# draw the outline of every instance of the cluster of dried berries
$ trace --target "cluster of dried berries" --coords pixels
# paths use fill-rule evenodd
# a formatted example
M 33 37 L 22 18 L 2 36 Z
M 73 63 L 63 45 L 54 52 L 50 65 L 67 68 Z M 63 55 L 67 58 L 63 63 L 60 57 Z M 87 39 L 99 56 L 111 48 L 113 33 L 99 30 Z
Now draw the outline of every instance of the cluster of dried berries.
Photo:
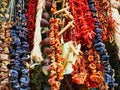
M 38 0 L 30 0 L 28 4 L 27 5 L 27 13 L 26 14 L 27 22 L 28 36 L 28 42 L 30 50 L 32 50 L 33 46 L 33 40 L 35 27 L 35 23 L 36 11 Z
M 100 26 L 100 23 L 96 15 L 96 11 L 97 13 L 96 8 L 94 2 L 94 0 L 90 1 L 92 0 L 88 0 L 89 5 L 94 19 L 96 20 L 95 25 L 96 25 L 95 32 L 96 33 L 94 42 L 94 46 L 96 50 L 100 55 L 100 59 L 101 58 L 104 69 L 105 82 L 110 86 L 108 87 L 114 87 L 115 83 L 115 80 L 113 76 L 114 76 L 114 73 L 112 68 L 109 62 L 109 55 L 107 55 L 105 48 L 105 44 L 103 43 L 102 36 L 102 30 Z
M 29 84 L 30 82 L 30 80 L 28 76 L 29 71 L 26 67 L 25 63 L 28 62 L 29 58 L 29 46 L 27 42 L 27 32 L 28 34 L 27 25 L 27 20 L 25 16 L 26 9 L 24 5 L 25 5 L 25 4 L 24 0 L 19 0 L 16 6 L 16 9 L 15 22 L 10 31 L 11 36 L 13 39 L 12 44 L 11 42 L 10 53 L 11 53 L 10 62 L 11 62 L 9 66 L 10 72 L 10 80 L 12 88 L 12 90 L 19 90 L 21 89 L 30 90 Z
M 94 20 L 91 15 L 90 9 L 89 9 L 87 0 L 81 0 L 79 1 L 73 0 L 68 1 L 70 2 L 70 6 L 72 14 L 74 18 L 74 25 L 75 23 L 74 29 L 75 27 L 76 40 L 79 41 L 84 44 L 88 43 L 89 40 L 93 40 L 94 38 L 95 33 L 94 32 L 94 28 L 95 28 L 94 24 Z

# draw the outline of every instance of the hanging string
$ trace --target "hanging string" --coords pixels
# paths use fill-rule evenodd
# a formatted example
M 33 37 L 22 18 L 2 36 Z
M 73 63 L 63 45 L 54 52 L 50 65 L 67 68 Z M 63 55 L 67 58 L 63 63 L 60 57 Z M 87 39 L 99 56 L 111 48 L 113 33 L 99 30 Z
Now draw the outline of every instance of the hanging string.
M 97 50 L 100 55 L 102 62 L 102 63 L 104 67 L 104 74 L 105 78 L 104 76 L 106 84 L 110 85 L 108 86 L 110 87 L 114 87 L 115 86 L 114 71 L 111 66 L 109 62 L 109 56 L 106 52 L 105 48 L 105 44 L 103 43 L 102 36 L 101 37 L 102 30 L 100 26 L 100 23 L 97 16 L 96 15 L 97 11 L 95 5 L 94 4 L 94 0 L 90 1 L 92 0 L 88 0 L 89 6 L 92 13 L 93 18 L 96 20 L 95 25 L 96 25 L 95 32 L 96 33 L 94 42 L 94 46 L 96 50 Z
M 92 18 L 92 14 L 88 5 L 88 1 L 86 0 L 82 0 L 78 1 L 74 0 L 70 0 L 70 5 L 71 11 L 73 15 L 74 19 L 75 29 L 74 29 L 76 37 L 76 42 L 80 44 L 81 44 L 81 51 L 84 53 L 80 53 L 76 60 L 75 64 L 73 64 L 73 67 L 74 71 L 72 73 L 72 81 L 78 85 L 83 84 L 88 88 L 100 88 L 102 86 L 103 82 L 103 71 L 102 67 L 100 63 L 100 59 L 96 58 L 96 55 L 99 56 L 97 53 L 95 54 L 96 51 L 93 46 L 93 41 L 95 37 L 95 32 L 94 30 L 96 26 L 94 25 L 95 21 L 93 17 Z M 101 69 L 99 68 L 100 66 L 101 68 Z
M 27 14 L 26 12 L 27 21 L 28 35 L 28 42 L 30 50 L 30 52 L 33 48 L 33 42 L 35 27 L 35 20 L 36 16 L 34 15 L 36 15 L 36 11 L 38 0 L 30 0 L 27 5 Z
M 26 27 L 27 23 L 27 18 L 26 20 L 25 14 L 26 8 L 24 8 L 25 4 L 24 0 L 19 0 L 16 6 L 16 13 L 14 17 L 15 18 L 15 22 L 12 28 L 11 29 L 11 35 L 13 39 L 13 41 L 10 48 L 11 57 L 10 70 L 10 80 L 12 88 L 12 90 L 21 90 L 25 89 L 26 90 L 30 90 L 29 84 L 30 82 L 29 75 L 29 71 L 26 66 L 26 63 L 29 62 L 29 46 L 27 42 L 27 35 L 28 31 Z
M 10 35 L 10 28 L 12 27 L 13 23 L 10 19 L 9 15 L 11 14 L 11 15 L 13 14 L 9 12 L 13 10 L 14 12 L 14 9 L 13 1 L 11 0 L 9 6 L 8 5 L 7 3 L 9 3 L 8 1 L 4 0 L 1 2 L 5 5 L 3 5 L 5 11 L 4 12 L 4 21 L 2 21 L 0 35 L 1 35 L 0 39 L 2 46 L 1 50 L 2 50 L 1 54 L 0 55 L 0 59 L 2 60 L 2 64 L 1 64 L 2 66 L 0 68 L 0 75 L 2 75 L 2 77 L 0 76 L 1 79 L 0 82 L 1 80 L 0 85 L 1 83 L 0 88 L 0 90 L 5 90 L 3 89 L 7 90 L 11 90 L 10 86 L 9 77 L 9 73 L 8 66 L 10 62 L 10 57 L 9 59 L 10 55 L 9 49 L 12 39 Z M 8 6 L 8 8 L 5 9 L 6 6 Z M 11 8 L 12 6 L 13 8 Z M 9 22 L 8 20 L 9 18 Z

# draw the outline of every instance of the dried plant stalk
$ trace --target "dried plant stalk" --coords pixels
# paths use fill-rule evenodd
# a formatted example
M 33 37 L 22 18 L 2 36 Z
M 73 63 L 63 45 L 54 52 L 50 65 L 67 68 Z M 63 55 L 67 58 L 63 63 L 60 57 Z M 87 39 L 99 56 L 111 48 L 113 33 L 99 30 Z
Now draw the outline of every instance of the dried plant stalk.
M 73 21 L 70 22 L 57 34 L 60 35 L 64 32 L 71 26 L 72 26 L 73 22 Z

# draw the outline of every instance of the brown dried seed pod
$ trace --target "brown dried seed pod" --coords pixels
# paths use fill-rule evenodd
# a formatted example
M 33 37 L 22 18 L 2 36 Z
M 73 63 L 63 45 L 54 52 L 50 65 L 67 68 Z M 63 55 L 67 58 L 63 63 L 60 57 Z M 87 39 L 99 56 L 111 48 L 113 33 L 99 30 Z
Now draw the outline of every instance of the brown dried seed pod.
M 42 18 L 41 23 L 41 27 L 45 27 L 49 26 L 49 23 L 46 19 Z
M 44 48 L 44 53 L 47 54 L 51 54 L 53 51 L 51 48 L 47 47 Z
M 49 10 L 51 10 L 52 4 L 52 2 L 48 1 L 47 0 L 45 8 Z
M 50 43 L 50 38 L 48 38 L 50 37 L 46 38 L 43 40 L 41 42 L 42 45 L 49 45 Z
M 47 58 L 43 60 L 42 63 L 44 65 L 49 65 L 50 63 L 50 59 Z
M 43 18 L 48 19 L 50 18 L 49 14 L 46 12 L 44 12 L 42 16 Z

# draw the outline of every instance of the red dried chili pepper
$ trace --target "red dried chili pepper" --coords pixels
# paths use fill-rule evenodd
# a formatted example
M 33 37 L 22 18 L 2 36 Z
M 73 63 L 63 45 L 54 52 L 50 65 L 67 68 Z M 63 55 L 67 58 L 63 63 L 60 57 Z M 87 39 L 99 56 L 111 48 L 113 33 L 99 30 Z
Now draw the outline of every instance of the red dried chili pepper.
M 26 12 L 27 21 L 28 35 L 28 42 L 30 50 L 32 50 L 33 46 L 33 42 L 35 27 L 35 19 L 36 15 L 35 17 L 36 13 L 36 9 L 38 1 L 39 0 L 30 0 L 27 6 L 27 14 Z
M 92 17 L 92 15 L 88 6 L 87 0 L 79 0 L 81 1 L 74 0 L 70 0 L 70 5 L 71 11 L 73 15 L 75 23 L 75 29 L 76 39 L 77 41 L 81 41 L 82 43 L 87 44 L 89 40 L 93 40 L 94 38 L 95 33 L 94 32 L 95 25 L 94 24 L 95 21 Z

